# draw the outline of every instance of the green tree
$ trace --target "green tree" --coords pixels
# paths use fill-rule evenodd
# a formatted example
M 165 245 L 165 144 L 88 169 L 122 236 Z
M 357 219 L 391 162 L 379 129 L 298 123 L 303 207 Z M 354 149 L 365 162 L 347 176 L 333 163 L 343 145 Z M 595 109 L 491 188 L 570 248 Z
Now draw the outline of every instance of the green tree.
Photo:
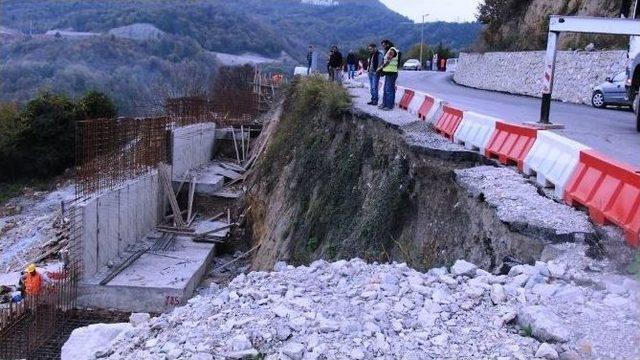
M 116 107 L 109 97 L 99 91 L 91 90 L 84 95 L 80 100 L 78 106 L 83 118 L 87 119 L 106 118 L 112 118 L 117 116 L 117 111 Z
M 431 59 L 433 55 L 433 50 L 431 50 L 427 44 L 423 43 L 424 44 L 416 44 L 411 47 L 407 52 L 402 55 L 402 63 L 409 59 L 420 59 L 420 49 L 422 45 L 422 52 L 423 50 L 422 57 L 423 67 L 427 60 Z
M 0 106 L 0 170 L 0 181 L 14 178 L 18 172 L 19 161 L 19 156 L 20 152 L 18 147 L 19 139 L 22 133 L 26 128 L 26 124 L 20 117 L 16 104 L 12 103 L 2 103 Z
M 31 177 L 45 178 L 57 175 L 69 167 L 73 165 L 75 144 L 75 124 L 80 116 L 75 104 L 65 96 L 45 92 L 28 102 L 21 113 L 21 117 L 26 127 L 21 133 L 18 144 L 20 163 L 20 175 Z

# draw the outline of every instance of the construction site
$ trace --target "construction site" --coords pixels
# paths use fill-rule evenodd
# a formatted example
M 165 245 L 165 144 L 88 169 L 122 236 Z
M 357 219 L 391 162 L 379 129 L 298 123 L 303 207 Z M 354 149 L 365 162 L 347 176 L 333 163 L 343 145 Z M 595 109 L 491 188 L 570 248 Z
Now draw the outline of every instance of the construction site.
M 639 358 L 640 284 L 630 270 L 637 262 L 635 225 L 613 226 L 590 219 L 589 213 L 556 197 L 563 192 L 551 182 L 537 183 L 540 176 L 519 174 L 523 159 L 510 153 L 485 156 L 471 137 L 465 144 L 453 139 L 453 127 L 477 125 L 482 129 L 489 120 L 447 105 L 444 100 L 399 87 L 398 105 L 403 111 L 385 112 L 366 105 L 368 90 L 356 80 L 338 86 L 320 76 L 298 77 L 289 82 L 280 77 L 239 68 L 218 78 L 219 96 L 212 99 L 194 97 L 167 99 L 165 117 L 97 119 L 77 123 L 77 166 L 72 184 L 44 197 L 50 204 L 66 198 L 46 221 L 53 237 L 0 278 L 6 284 L 16 283 L 24 264 L 33 262 L 51 279 L 44 292 L 21 301 L 2 304 L 0 316 L 0 353 L 3 358 L 61 359 L 407 359 L 484 358 L 524 359 Z
M 3 287 L 3 302 L 0 308 L 0 358 L 60 359 L 60 349 L 73 329 L 93 323 L 126 321 L 132 312 L 162 313 L 185 304 L 205 278 L 210 278 L 214 257 L 233 259 L 232 263 L 246 261 L 246 255 L 231 257 L 234 251 L 247 250 L 244 245 L 246 214 L 238 200 L 242 196 L 245 176 L 266 144 L 255 141 L 262 130 L 262 119 L 272 106 L 284 81 L 280 75 L 264 74 L 251 67 L 221 68 L 215 90 L 216 98 L 190 97 L 166 99 L 166 115 L 160 117 L 99 119 L 80 121 L 76 127 L 76 163 L 71 186 L 62 189 L 52 208 L 57 208 L 42 227 L 51 238 L 22 251 L 8 267 L 9 271 L 0 277 Z M 18 284 L 25 263 L 35 263 L 48 280 L 45 290 L 22 301 L 11 301 L 12 285 Z M 7 215 L 19 216 L 21 206 L 7 206 Z

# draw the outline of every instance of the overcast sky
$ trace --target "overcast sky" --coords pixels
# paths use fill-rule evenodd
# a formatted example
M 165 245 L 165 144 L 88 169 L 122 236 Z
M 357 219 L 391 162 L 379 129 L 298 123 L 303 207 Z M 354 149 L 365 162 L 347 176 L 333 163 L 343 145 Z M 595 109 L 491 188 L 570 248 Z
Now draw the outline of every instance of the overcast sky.
M 422 14 L 431 14 L 425 21 L 445 21 L 456 22 L 475 21 L 475 17 L 477 6 L 483 0 L 381 0 L 385 5 L 393 10 L 414 20 L 420 22 Z

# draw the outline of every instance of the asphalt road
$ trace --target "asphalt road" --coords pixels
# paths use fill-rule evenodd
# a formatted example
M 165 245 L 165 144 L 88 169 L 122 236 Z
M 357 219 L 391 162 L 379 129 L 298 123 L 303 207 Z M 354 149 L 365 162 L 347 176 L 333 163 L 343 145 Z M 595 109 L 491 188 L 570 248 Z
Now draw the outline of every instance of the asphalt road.
M 633 112 L 625 109 L 597 109 L 590 106 L 558 102 L 554 101 L 551 106 L 551 122 L 565 125 L 565 129 L 554 131 L 593 148 L 615 159 L 640 167 L 640 134 L 635 129 L 635 120 Z M 402 71 L 399 77 L 398 85 L 405 86 L 429 93 L 445 100 L 459 108 L 497 117 L 507 121 L 517 123 L 539 121 L 541 99 L 468 88 L 455 84 L 450 73 L 434 72 L 410 72 Z

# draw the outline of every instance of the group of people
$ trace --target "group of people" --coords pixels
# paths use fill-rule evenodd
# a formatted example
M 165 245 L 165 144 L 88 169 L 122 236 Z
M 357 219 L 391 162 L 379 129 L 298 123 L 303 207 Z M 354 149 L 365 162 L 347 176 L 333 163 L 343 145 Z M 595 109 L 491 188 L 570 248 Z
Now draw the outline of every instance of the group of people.
M 395 100 L 395 90 L 399 67 L 400 57 L 400 52 L 391 41 L 386 39 L 381 41 L 382 51 L 378 48 L 377 44 L 371 43 L 368 47 L 369 57 L 361 62 L 362 69 L 367 71 L 371 92 L 371 98 L 367 105 L 374 105 L 385 111 L 389 111 L 394 108 Z M 327 63 L 327 70 L 331 81 L 342 83 L 343 70 L 347 70 L 349 80 L 355 78 L 359 63 L 357 56 L 351 50 L 348 54 L 345 59 L 337 46 L 333 45 L 330 50 Z M 313 46 L 309 46 L 309 50 L 307 54 L 308 69 L 311 69 L 313 58 Z M 379 105 L 379 85 L 381 77 L 385 78 L 383 90 L 383 99 Z

